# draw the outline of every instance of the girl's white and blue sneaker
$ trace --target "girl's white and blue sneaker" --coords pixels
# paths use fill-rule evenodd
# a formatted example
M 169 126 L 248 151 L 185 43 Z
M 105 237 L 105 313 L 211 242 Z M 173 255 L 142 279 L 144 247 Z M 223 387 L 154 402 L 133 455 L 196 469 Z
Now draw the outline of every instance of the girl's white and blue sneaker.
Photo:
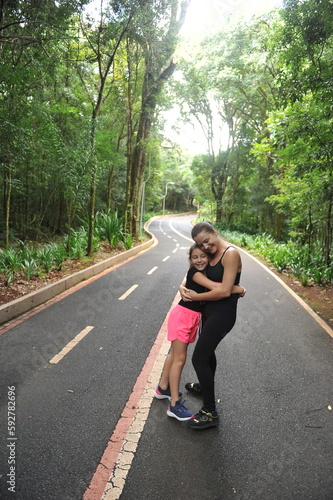
M 180 400 L 179 399 L 173 407 L 170 403 L 167 411 L 167 415 L 171 417 L 175 418 L 179 421 L 186 421 L 194 418 L 194 414 L 193 414 L 189 411 L 187 409 L 184 405 L 184 401 Z
M 167 389 L 163 389 L 158 385 L 155 390 L 154 393 L 154 397 L 158 399 L 167 399 L 171 400 L 171 394 L 169 386 Z M 183 396 L 182 395 L 182 393 L 180 390 L 179 392 L 179 397 Z

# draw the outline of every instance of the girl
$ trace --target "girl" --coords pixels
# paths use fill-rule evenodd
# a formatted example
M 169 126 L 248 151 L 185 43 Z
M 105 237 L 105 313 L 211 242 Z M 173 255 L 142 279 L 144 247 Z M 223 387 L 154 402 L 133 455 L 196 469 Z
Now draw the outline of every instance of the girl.
M 204 305 L 199 301 L 185 301 L 181 300 L 172 310 L 169 316 L 168 325 L 168 340 L 172 342 L 171 351 L 165 362 L 160 382 L 155 391 L 154 396 L 159 399 L 170 399 L 170 404 L 167 411 L 167 415 L 181 421 L 191 420 L 195 416 L 185 408 L 184 403 L 180 398 L 179 387 L 182 370 L 186 360 L 188 345 L 195 341 L 197 331 L 201 321 L 201 313 Z M 215 283 L 207 279 L 204 273 L 209 261 L 207 253 L 195 244 L 190 248 L 189 255 L 190 266 L 186 278 L 186 288 L 194 290 L 199 294 L 204 292 L 206 288 L 211 290 L 220 286 L 220 283 Z M 245 289 L 240 285 L 233 287 L 233 292 L 242 295 L 245 293 Z

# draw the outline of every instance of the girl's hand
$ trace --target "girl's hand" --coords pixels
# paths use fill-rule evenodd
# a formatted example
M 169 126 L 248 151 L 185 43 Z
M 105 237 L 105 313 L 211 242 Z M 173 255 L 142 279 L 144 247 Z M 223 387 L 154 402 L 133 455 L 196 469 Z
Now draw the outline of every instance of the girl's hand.
M 246 291 L 245 287 L 241 286 L 242 290 L 243 289 L 239 294 L 240 297 L 244 297 L 246 293 Z
M 192 299 L 189 293 L 192 290 L 187 289 L 182 283 L 179 287 L 179 292 L 182 299 L 183 300 L 186 302 L 187 301 L 192 301 Z
M 193 290 L 189 289 L 188 292 L 188 296 L 190 296 L 193 301 L 199 294 Z

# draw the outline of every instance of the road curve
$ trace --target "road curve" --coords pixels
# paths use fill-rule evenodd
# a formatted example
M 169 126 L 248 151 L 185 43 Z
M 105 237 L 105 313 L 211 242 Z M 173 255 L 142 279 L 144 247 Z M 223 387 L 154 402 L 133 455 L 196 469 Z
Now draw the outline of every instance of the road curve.
M 74 289 L 69 294 L 0 336 L 1 407 L 0 412 L 1 430 L 0 497 L 22 500 L 76 500 L 96 498 L 130 500 L 181 499 L 185 494 L 194 499 L 280 500 L 327 500 L 332 497 L 333 487 L 331 471 L 332 455 L 332 341 L 322 326 L 270 272 L 246 253 L 242 253 L 243 265 L 242 282 L 248 290 L 246 297 L 239 302 L 238 322 L 218 348 L 217 395 L 221 424 L 219 428 L 196 434 L 184 425 L 166 416 L 166 402 L 154 400 L 152 394 L 169 347 L 165 339 L 167 314 L 177 299 L 177 288 L 187 270 L 187 250 L 191 244 L 189 216 L 155 218 L 149 226 L 159 242 L 156 246 L 101 276 Z M 181 383 L 195 379 L 191 363 L 192 345 Z M 200 401 L 186 394 L 188 408 L 197 411 Z

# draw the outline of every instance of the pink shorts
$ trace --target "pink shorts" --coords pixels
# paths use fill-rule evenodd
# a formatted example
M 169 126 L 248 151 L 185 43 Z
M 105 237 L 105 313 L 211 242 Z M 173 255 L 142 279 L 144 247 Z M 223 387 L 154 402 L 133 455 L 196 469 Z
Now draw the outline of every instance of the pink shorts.
M 187 308 L 177 304 L 170 313 L 168 321 L 168 340 L 173 341 L 177 339 L 187 344 L 192 343 L 196 340 L 197 331 L 201 323 L 201 313 Z

